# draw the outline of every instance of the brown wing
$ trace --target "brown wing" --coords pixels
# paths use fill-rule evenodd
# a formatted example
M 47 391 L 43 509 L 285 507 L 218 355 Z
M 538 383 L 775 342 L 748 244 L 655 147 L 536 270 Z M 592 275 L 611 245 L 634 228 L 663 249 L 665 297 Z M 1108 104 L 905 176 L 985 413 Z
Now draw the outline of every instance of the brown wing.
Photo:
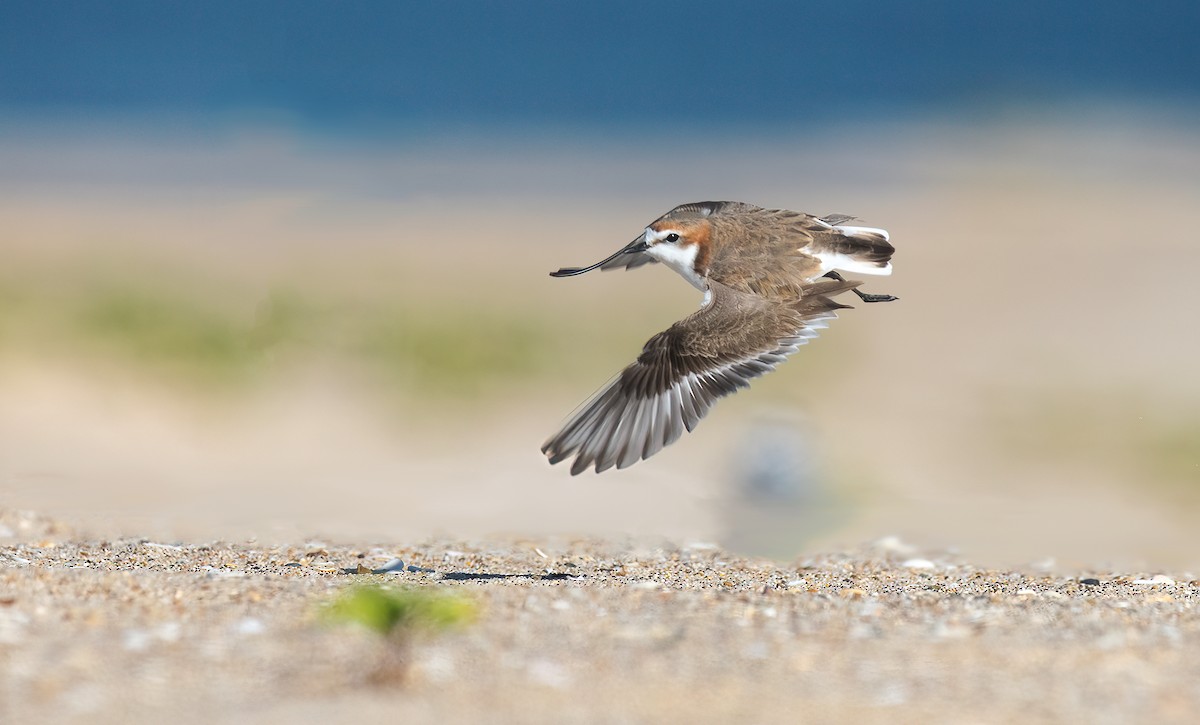
M 788 301 L 770 300 L 733 289 L 716 281 L 711 283 L 712 300 L 700 310 L 649 340 L 638 359 L 582 406 L 542 448 L 552 464 L 574 457 L 570 473 L 575 475 L 593 466 L 598 473 L 614 466 L 622 469 L 651 456 L 695 427 L 718 399 L 749 385 L 749 381 L 774 369 L 821 328 L 840 306 L 829 297 L 855 287 L 859 283 L 824 279 L 802 287 L 802 296 Z
M 822 218 L 804 213 L 781 209 L 765 209 L 741 204 L 737 208 L 712 215 L 713 233 L 724 240 L 708 261 L 708 277 L 734 288 L 772 299 L 789 299 L 796 296 L 803 284 L 818 278 L 831 268 L 873 274 L 887 273 L 893 249 L 884 230 L 840 224 L 852 218 L 845 215 L 832 215 Z
M 627 254 L 615 258 L 601 265 L 599 269 L 606 271 L 617 269 L 624 269 L 628 270 L 637 268 L 649 264 L 656 264 L 657 260 L 642 251 L 641 253 Z
M 820 260 L 806 252 L 816 235 L 832 228 L 809 214 L 779 209 L 768 209 L 741 205 L 737 208 L 712 216 L 713 233 L 725 242 L 714 250 L 709 263 L 708 277 L 741 291 L 780 301 L 794 299 L 802 294 L 802 287 L 822 274 Z

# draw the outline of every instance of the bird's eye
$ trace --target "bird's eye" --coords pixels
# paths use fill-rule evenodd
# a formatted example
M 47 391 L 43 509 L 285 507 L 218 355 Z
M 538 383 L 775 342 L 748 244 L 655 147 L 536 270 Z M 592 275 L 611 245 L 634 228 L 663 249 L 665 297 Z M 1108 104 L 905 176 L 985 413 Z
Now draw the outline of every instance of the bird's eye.
M 664 237 L 664 241 L 670 243 L 674 243 L 679 241 L 680 235 L 676 233 L 671 233 Z

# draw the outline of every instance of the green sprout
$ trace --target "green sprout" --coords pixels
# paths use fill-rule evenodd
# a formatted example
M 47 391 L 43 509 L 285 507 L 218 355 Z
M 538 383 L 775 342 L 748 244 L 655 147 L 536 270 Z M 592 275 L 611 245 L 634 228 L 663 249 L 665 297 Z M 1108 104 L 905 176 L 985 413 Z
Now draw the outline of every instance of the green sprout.
M 369 683 L 380 686 L 398 685 L 405 681 L 411 662 L 411 650 L 414 637 L 418 632 L 439 632 L 469 623 L 476 618 L 476 604 L 467 598 L 426 588 L 392 588 L 376 585 L 363 585 L 349 588 L 324 607 L 324 617 L 329 623 L 359 625 L 380 635 L 373 666 L 368 677 Z
M 405 635 L 418 630 L 439 631 L 469 623 L 477 617 L 475 603 L 462 597 L 421 588 L 392 589 L 375 585 L 356 586 L 344 592 L 326 607 L 326 615 L 332 622 L 358 624 L 385 636 Z

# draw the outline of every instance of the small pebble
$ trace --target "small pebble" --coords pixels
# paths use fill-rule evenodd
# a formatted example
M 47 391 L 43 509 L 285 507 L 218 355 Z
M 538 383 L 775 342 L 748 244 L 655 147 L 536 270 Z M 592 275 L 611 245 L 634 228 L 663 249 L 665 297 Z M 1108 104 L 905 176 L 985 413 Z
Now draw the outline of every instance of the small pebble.
M 913 558 L 902 563 L 902 567 L 913 569 L 930 569 L 935 567 L 934 563 L 930 560 L 919 558 Z
M 538 660 L 529 664 L 527 671 L 530 679 L 537 684 L 559 689 L 569 686 L 573 682 L 570 674 L 565 668 L 553 662 L 546 660 Z
M 267 629 L 262 621 L 256 618 L 248 617 L 238 621 L 234 628 L 235 633 L 243 635 L 257 635 L 262 633 Z
M 173 544 L 166 544 L 147 541 L 142 542 L 143 546 L 153 548 L 176 551 L 182 551 L 185 547 Z
M 1168 576 L 1159 574 L 1149 579 L 1139 579 L 1132 582 L 1133 584 L 1138 585 L 1152 586 L 1157 585 L 1167 585 L 1172 586 L 1176 584 L 1175 580 Z
M 381 567 L 373 570 L 372 573 L 378 574 L 391 573 L 401 573 L 405 570 L 406 564 L 401 558 L 393 558 Z
M 1097 586 L 1101 583 L 1099 579 L 1095 578 L 1087 578 L 1080 580 L 1081 584 L 1089 586 Z
M 144 630 L 134 629 L 125 632 L 122 641 L 124 649 L 135 652 L 143 651 L 148 647 L 152 639 L 149 633 Z
M 899 537 L 893 535 L 891 536 L 886 536 L 874 542 L 873 546 L 885 551 L 903 554 L 914 553 L 915 547 L 904 543 Z

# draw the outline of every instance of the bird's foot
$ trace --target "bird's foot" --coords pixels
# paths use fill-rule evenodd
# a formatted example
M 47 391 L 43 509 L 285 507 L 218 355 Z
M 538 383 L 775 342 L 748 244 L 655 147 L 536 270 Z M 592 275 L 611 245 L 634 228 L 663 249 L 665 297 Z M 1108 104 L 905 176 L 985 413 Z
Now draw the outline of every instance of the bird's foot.
M 889 294 L 876 294 L 864 293 L 856 288 L 852 288 L 852 291 L 865 303 L 886 302 L 895 301 L 900 298 Z M 836 271 L 830 271 L 822 276 L 839 281 L 846 281 L 844 277 Z
M 893 295 L 887 294 L 877 294 L 863 293 L 856 289 L 854 289 L 855 294 L 865 303 L 887 302 L 899 300 L 899 298 Z

